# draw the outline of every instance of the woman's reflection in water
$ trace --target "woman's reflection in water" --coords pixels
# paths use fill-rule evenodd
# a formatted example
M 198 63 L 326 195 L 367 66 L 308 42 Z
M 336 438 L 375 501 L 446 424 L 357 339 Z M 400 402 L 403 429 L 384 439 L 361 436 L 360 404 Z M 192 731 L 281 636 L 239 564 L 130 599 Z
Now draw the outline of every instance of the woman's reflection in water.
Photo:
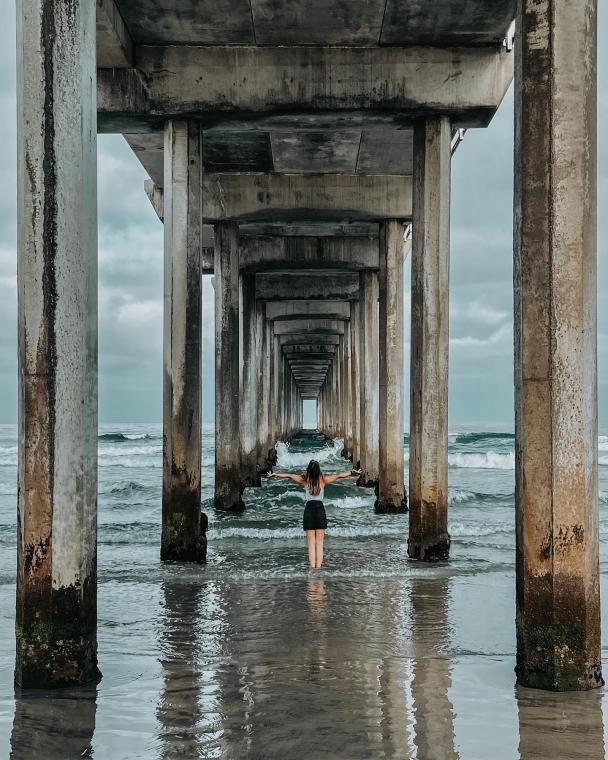
M 10 760 L 68 760 L 92 757 L 92 740 L 95 729 L 97 688 L 82 687 L 84 688 L 50 692 L 24 691 L 17 689 L 15 695 L 16 704 L 11 739 L 11 749 Z

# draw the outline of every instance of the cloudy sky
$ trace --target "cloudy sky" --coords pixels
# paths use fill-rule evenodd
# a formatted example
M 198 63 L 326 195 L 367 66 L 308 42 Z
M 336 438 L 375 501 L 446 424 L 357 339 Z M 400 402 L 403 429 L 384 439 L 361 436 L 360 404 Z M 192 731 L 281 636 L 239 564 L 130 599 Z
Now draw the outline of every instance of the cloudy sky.
M 470 131 L 454 157 L 452 185 L 450 331 L 450 424 L 484 422 L 513 424 L 512 283 L 512 204 L 513 100 L 511 91 L 488 129 Z M 99 222 L 100 396 L 100 421 L 160 421 L 162 411 L 162 229 L 142 189 L 145 174 L 121 136 L 100 136 L 98 144 Z M 0 109 L 5 115 L 0 127 L 0 373 L 0 423 L 16 421 L 16 338 L 15 49 L 14 2 L 7 2 L 0 32 Z M 608 214 L 608 151 L 606 139 L 600 139 L 598 160 L 599 178 L 599 213 L 598 322 L 600 424 L 608 426 Z M 213 418 L 213 293 L 208 278 L 204 278 L 204 392 L 206 421 Z M 599 124 L 598 133 L 605 136 L 608 128 L 608 0 L 600 0 Z M 406 279 L 406 314 L 409 310 L 409 273 Z

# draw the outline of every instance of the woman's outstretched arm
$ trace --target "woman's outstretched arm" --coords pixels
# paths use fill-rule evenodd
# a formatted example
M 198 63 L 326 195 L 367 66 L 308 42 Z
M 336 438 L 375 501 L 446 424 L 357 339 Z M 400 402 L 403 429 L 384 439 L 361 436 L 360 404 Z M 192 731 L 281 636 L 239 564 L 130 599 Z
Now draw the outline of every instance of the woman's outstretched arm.
M 323 480 L 326 485 L 330 484 L 340 479 L 342 479 L 356 475 L 361 475 L 361 470 L 352 469 L 352 470 L 342 472 L 330 475 L 323 475 Z
M 272 472 L 267 476 L 270 478 L 274 477 L 286 479 L 289 479 L 301 485 L 305 484 L 305 480 L 303 476 L 296 474 L 288 473 L 284 473 Z

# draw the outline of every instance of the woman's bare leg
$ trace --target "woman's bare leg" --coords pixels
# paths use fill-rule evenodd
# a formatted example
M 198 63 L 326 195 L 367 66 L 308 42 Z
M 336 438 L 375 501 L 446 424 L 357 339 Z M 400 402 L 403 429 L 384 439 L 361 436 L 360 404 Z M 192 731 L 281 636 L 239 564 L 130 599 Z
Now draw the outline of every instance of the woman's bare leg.
M 318 529 L 314 531 L 315 538 L 316 552 L 316 563 L 315 568 L 321 568 L 323 561 L 323 551 L 324 537 L 325 529 Z
M 306 530 L 306 536 L 308 548 L 308 552 L 309 564 L 311 568 L 316 568 L 316 549 L 315 530 Z

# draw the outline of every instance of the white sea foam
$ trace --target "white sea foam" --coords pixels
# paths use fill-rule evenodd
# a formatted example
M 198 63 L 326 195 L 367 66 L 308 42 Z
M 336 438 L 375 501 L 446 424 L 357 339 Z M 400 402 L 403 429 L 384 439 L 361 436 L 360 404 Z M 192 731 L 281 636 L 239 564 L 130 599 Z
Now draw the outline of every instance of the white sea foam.
M 369 496 L 349 496 L 341 498 L 327 499 L 326 497 L 325 504 L 329 506 L 334 506 L 344 509 L 350 509 L 369 508 L 373 506 L 374 500 L 373 494 Z
M 452 538 L 472 538 L 485 537 L 500 534 L 515 534 L 515 528 L 513 524 L 503 523 L 495 525 L 485 524 L 482 526 L 459 523 L 449 524 L 448 530 Z
M 598 437 L 598 447 L 599 451 L 608 451 L 608 436 L 606 435 L 601 435 L 599 436 Z
M 289 469 L 294 468 L 305 468 L 311 459 L 315 459 L 320 463 L 338 462 L 343 461 L 341 455 L 344 445 L 342 439 L 334 439 L 326 448 L 315 451 L 294 452 L 283 442 L 276 443 L 277 457 L 277 467 Z
M 483 453 L 454 453 L 448 455 L 448 463 L 450 467 L 456 468 L 495 469 L 509 470 L 514 469 L 515 463 L 514 452 L 500 453 L 491 450 Z
M 470 491 L 461 489 L 449 489 L 448 498 L 448 504 L 451 505 L 466 503 L 476 499 L 479 496 L 474 492 Z

